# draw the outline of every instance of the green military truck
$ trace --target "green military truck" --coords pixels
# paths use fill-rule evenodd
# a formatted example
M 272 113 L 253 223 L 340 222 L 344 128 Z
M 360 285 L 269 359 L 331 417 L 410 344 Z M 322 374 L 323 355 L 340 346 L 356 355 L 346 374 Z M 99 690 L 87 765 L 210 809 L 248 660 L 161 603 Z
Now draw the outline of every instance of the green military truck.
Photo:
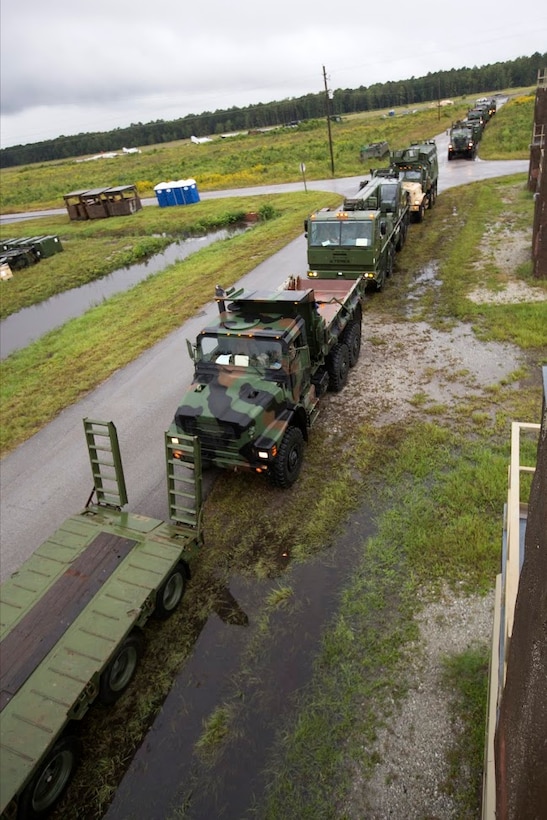
M 165 437 L 170 523 L 123 511 L 127 497 L 116 429 L 112 423 L 83 419 L 95 488 L 82 512 L 67 519 L 0 588 L 1 642 L 2 663 L 0 673 L 0 812 L 3 819 L 29 820 L 44 816 L 62 795 L 79 760 L 78 725 L 94 701 L 110 704 L 117 700 L 131 681 L 143 649 L 143 627 L 151 615 L 165 619 L 174 612 L 183 595 L 192 564 L 201 547 L 201 461 L 198 441 L 184 440 L 193 460 L 188 471 L 173 457 L 170 439 Z
M 467 121 L 473 124 L 476 129 L 480 139 L 482 136 L 486 122 L 484 114 L 485 114 L 484 109 L 474 108 L 468 111 L 467 116 Z
M 169 431 L 175 455 L 184 462 L 193 458 L 184 442 L 184 435 L 199 438 L 204 463 L 235 471 L 250 471 L 267 476 L 276 487 L 292 487 L 300 472 L 305 441 L 318 413 L 320 399 L 327 390 L 340 391 L 346 383 L 349 369 L 357 362 L 361 345 L 362 281 L 330 281 L 315 289 L 301 289 L 301 280 L 290 277 L 282 289 L 272 292 L 217 289 L 218 316 L 199 333 L 195 344 L 187 343 L 195 368 L 193 380 L 176 412 Z
M 410 209 L 413 219 L 418 222 L 422 222 L 425 214 L 425 210 L 434 206 L 437 197 L 438 181 L 438 160 L 436 144 L 434 139 L 420 143 L 414 142 L 407 148 L 394 151 L 391 156 L 391 168 L 397 172 L 401 181 L 410 198 Z
M 379 291 L 392 272 L 396 252 L 401 250 L 406 240 L 410 213 L 410 197 L 394 173 L 382 171 L 371 171 L 372 177 L 371 182 L 363 182 L 357 196 L 345 199 L 341 208 L 336 210 L 324 209 L 312 213 L 305 223 L 305 233 L 307 244 L 308 279 L 356 279 L 362 277 L 366 284 L 374 285 Z
M 464 158 L 473 160 L 475 158 L 477 149 L 477 142 L 474 137 L 473 132 L 473 127 L 470 123 L 463 121 L 458 121 L 452 124 L 449 135 L 448 152 L 448 161 L 458 158 Z

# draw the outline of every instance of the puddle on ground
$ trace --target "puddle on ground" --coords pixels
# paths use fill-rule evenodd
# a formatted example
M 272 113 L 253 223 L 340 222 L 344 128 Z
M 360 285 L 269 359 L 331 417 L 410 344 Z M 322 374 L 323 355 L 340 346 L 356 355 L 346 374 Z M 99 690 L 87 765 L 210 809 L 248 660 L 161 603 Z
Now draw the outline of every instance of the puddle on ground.
M 192 820 L 202 820 L 256 817 L 255 806 L 261 803 L 267 781 L 265 770 L 281 727 L 290 726 L 295 698 L 311 680 L 314 662 L 325 629 L 337 609 L 338 596 L 353 571 L 363 541 L 372 534 L 371 511 L 365 508 L 352 516 L 344 534 L 329 551 L 303 564 L 294 566 L 277 582 L 236 577 L 231 580 L 230 594 L 237 602 L 237 611 L 249 617 L 249 628 L 230 625 L 233 621 L 212 615 L 201 633 L 191 656 L 175 683 L 159 715 L 135 756 L 104 819 L 125 820 L 182 817 Z M 203 762 L 194 752 L 194 745 L 202 733 L 203 723 L 217 706 L 228 702 L 240 707 L 241 717 L 214 763 Z M 269 631 L 245 675 L 241 669 L 246 660 L 245 652 L 257 629 L 257 621 L 267 593 L 281 584 L 292 587 L 294 601 L 272 614 Z
M 417 276 L 409 283 L 406 297 L 408 301 L 418 300 L 423 296 L 429 286 L 436 288 L 442 284 L 442 280 L 438 278 L 438 262 L 432 262 L 427 264 Z
M 0 322 L 0 358 L 4 359 L 11 353 L 26 346 L 48 332 L 79 316 L 117 293 L 125 291 L 142 281 L 162 271 L 169 265 L 187 258 L 191 254 L 213 243 L 246 231 L 248 226 L 235 225 L 203 236 L 179 240 L 168 246 L 165 250 L 143 262 L 122 268 L 95 281 L 59 294 L 39 304 L 25 308 L 10 316 Z

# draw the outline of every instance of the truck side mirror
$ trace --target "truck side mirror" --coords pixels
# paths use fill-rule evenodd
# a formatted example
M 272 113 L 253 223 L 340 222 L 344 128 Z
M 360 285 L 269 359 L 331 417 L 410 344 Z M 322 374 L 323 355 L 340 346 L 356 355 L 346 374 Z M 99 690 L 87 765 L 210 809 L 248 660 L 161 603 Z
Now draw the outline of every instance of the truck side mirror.
M 308 227 L 308 221 L 306 218 L 304 221 L 304 236 L 307 237 Z
M 187 347 L 189 355 L 192 361 L 195 363 L 196 359 L 196 353 L 197 351 L 195 346 L 191 344 L 191 342 L 187 339 L 186 338 Z
M 387 228 L 385 220 L 380 223 L 380 232 L 381 236 L 385 236 L 387 232 Z

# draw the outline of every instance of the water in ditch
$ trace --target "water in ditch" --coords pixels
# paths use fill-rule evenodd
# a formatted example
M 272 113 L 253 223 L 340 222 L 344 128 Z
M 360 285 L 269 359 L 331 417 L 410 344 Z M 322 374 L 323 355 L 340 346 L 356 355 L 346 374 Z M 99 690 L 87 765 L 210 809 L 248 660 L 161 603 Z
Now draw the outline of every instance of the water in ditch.
M 266 597 L 279 582 L 234 577 L 230 584 L 230 595 L 237 603 L 238 618 L 210 616 L 158 716 L 136 754 L 104 818 L 108 820 L 124 820 L 166 818 L 245 820 L 257 817 L 256 808 L 262 802 L 268 778 L 265 771 L 275 749 L 278 732 L 294 720 L 297 697 L 311 681 L 314 661 L 320 648 L 322 636 L 337 610 L 339 596 L 355 567 L 363 541 L 372 534 L 371 511 L 365 508 L 351 517 L 344 534 L 331 548 L 305 564 L 291 566 L 281 581 L 291 587 L 296 605 L 277 609 L 270 620 L 269 630 L 250 660 L 247 654 L 250 643 L 256 635 L 258 619 Z M 243 715 L 213 763 L 205 761 L 197 754 L 194 747 L 202 732 L 204 722 L 218 706 L 229 702 L 245 705 L 237 711 Z
M 2 359 L 38 339 L 46 333 L 77 317 L 117 293 L 125 291 L 151 276 L 160 272 L 169 265 L 187 258 L 191 254 L 217 241 L 228 238 L 244 231 L 249 227 L 239 225 L 230 227 L 201 236 L 178 240 L 169 245 L 165 250 L 143 262 L 122 268 L 88 284 L 58 294 L 40 303 L 18 311 L 0 322 L 0 358 Z

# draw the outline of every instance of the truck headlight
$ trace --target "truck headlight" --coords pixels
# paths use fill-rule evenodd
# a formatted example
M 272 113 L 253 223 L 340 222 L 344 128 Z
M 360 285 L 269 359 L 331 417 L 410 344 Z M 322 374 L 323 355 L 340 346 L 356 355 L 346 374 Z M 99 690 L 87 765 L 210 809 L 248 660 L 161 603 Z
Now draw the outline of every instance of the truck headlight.
M 277 456 L 277 445 L 273 445 L 270 450 L 263 449 L 257 450 L 257 456 L 262 460 L 271 460 Z

